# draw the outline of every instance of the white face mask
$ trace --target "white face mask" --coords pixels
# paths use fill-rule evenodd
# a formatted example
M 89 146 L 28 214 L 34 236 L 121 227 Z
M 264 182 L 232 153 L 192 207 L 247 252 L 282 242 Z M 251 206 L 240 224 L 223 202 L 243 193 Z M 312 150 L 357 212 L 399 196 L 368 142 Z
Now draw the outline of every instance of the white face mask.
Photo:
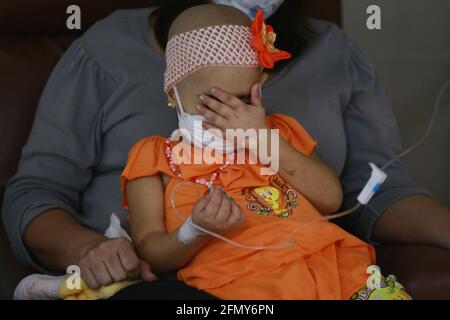
M 240 10 L 249 16 L 253 20 L 255 16 L 258 9 L 262 9 L 264 13 L 264 17 L 267 19 L 276 12 L 281 5 L 285 0 L 213 0 L 213 3 L 232 6 Z
M 177 88 L 174 86 L 174 91 L 177 103 L 177 112 L 179 123 L 180 134 L 190 143 L 199 148 L 211 148 L 220 153 L 229 154 L 235 152 L 235 147 L 233 142 L 228 141 L 221 136 L 220 137 L 215 135 L 209 130 L 205 130 L 202 125 L 202 122 L 207 120 L 203 115 L 193 115 L 185 112 L 181 102 Z

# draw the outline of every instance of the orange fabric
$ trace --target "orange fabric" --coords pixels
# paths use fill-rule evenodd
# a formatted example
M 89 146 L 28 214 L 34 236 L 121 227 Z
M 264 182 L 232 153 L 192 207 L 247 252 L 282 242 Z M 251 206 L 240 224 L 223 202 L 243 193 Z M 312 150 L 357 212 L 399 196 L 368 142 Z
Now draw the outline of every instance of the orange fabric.
M 213 239 L 199 251 L 193 259 L 177 273 L 177 277 L 189 285 L 203 290 L 223 299 L 347 299 L 354 293 L 365 286 L 368 276 L 366 269 L 375 262 L 375 253 L 372 247 L 346 232 L 332 223 L 325 221 L 300 230 L 294 238 L 296 245 L 291 248 L 255 251 L 239 248 L 217 239 Z M 289 233 L 300 225 L 318 219 L 321 215 L 300 193 L 288 185 L 278 175 L 270 176 L 260 176 L 260 165 L 239 165 L 235 164 L 225 169 L 216 180 L 215 185 L 219 185 L 244 209 L 245 221 L 239 229 L 223 235 L 242 244 L 254 246 L 270 245 L 286 241 Z M 154 136 L 140 141 L 130 150 L 128 163 L 122 174 L 122 191 L 125 195 L 126 181 L 159 173 L 163 173 L 172 177 L 165 191 L 165 226 L 169 232 L 181 226 L 183 222 L 171 207 L 171 197 L 173 188 L 182 181 L 170 171 L 164 153 L 164 137 Z M 279 128 L 281 136 L 303 154 L 310 155 L 314 150 L 317 144 L 293 118 L 278 114 L 267 117 L 267 123 L 273 128 Z M 197 198 L 199 189 L 203 195 L 207 190 L 203 186 L 187 184 L 178 188 L 175 197 L 177 209 L 187 218 Z M 219 165 L 207 165 L 183 164 L 178 167 L 185 179 L 189 180 L 193 177 L 208 177 Z M 125 196 L 123 205 L 127 206 Z

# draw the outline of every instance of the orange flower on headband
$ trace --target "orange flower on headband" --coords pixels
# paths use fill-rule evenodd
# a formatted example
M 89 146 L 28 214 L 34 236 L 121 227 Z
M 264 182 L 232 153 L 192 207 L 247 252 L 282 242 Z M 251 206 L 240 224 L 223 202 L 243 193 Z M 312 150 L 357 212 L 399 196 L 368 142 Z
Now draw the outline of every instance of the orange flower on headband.
M 264 21 L 263 11 L 260 9 L 257 13 L 252 24 L 251 29 L 253 36 L 252 45 L 258 52 L 259 57 L 259 61 L 263 67 L 268 69 L 272 69 L 277 61 L 289 59 L 293 56 L 289 53 L 275 48 L 274 44 L 276 40 L 276 34 L 273 29 L 270 25 L 266 25 Z

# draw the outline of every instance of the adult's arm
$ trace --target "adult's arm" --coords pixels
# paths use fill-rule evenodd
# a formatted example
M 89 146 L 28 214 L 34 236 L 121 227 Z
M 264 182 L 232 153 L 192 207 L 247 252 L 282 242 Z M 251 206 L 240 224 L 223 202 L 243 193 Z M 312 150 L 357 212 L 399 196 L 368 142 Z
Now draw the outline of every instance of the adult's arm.
M 41 97 L 30 136 L 22 152 L 17 174 L 9 181 L 5 195 L 2 211 L 2 217 L 14 251 L 20 262 L 30 265 L 44 272 L 58 271 L 69 262 L 73 262 L 73 258 L 69 259 L 63 247 L 79 246 L 83 241 L 102 236 L 79 225 L 80 205 L 80 192 L 85 189 L 92 178 L 92 170 L 97 163 L 101 146 L 101 133 L 102 107 L 110 96 L 114 85 L 114 80 L 91 59 L 77 39 L 60 60 L 51 75 Z M 27 234 L 25 243 L 23 236 Z
M 58 208 L 48 210 L 37 216 L 28 226 L 25 231 L 24 238 L 25 243 L 36 259 L 50 269 L 63 272 L 69 265 L 77 265 L 82 257 L 87 253 L 88 249 L 96 244 L 106 240 L 104 236 L 79 224 L 67 211 Z
M 60 209 L 51 209 L 36 217 L 28 226 L 24 235 L 25 242 L 38 261 L 42 261 L 46 267 L 56 270 L 64 271 L 67 266 L 76 265 L 80 266 L 82 277 L 90 288 L 96 289 L 102 286 L 127 279 L 135 279 L 139 277 L 150 282 L 156 278 L 151 271 L 148 264 L 139 259 L 131 242 L 126 238 L 109 239 L 98 233 L 80 225 L 70 214 Z
M 344 191 L 344 208 L 348 208 L 356 204 L 356 198 L 368 179 L 371 171 L 368 163 L 372 162 L 380 167 L 402 151 L 399 131 L 397 123 L 389 102 L 380 83 L 372 67 L 362 53 L 353 42 L 349 39 L 348 54 L 348 70 L 352 86 L 349 102 L 343 113 L 347 142 L 347 156 L 346 163 L 341 179 Z M 444 245 L 443 230 L 448 230 L 449 210 L 436 202 L 428 191 L 420 187 L 414 182 L 402 161 L 398 161 L 385 169 L 388 178 L 370 202 L 359 210 L 341 221 L 342 225 L 363 239 L 370 241 L 390 241 L 408 243 Z M 372 233 L 375 225 L 376 234 Z
M 383 241 L 396 243 L 415 244 L 433 245 L 449 249 L 450 251 L 450 209 L 428 196 L 418 195 L 406 197 L 396 202 L 386 209 L 380 219 L 376 222 L 373 232 L 374 238 Z

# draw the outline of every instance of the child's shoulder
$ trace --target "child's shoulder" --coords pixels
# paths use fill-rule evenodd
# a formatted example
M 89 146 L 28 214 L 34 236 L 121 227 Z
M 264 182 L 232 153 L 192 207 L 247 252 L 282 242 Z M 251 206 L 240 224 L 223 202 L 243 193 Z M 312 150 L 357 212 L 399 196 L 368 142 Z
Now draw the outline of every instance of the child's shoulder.
M 301 133 L 302 135 L 306 133 L 306 131 L 303 127 L 294 117 L 285 114 L 279 113 L 275 113 L 277 114 L 273 114 L 266 117 L 268 126 L 273 129 L 279 129 L 281 135 L 285 134 L 286 133 L 294 131 L 295 132 Z
M 144 155 L 149 152 L 153 154 L 163 146 L 166 138 L 162 136 L 156 135 L 152 136 L 149 136 L 142 138 L 135 143 L 130 149 L 128 153 L 128 159 L 137 158 L 135 157 L 140 156 Z
M 314 150 L 318 144 L 302 125 L 295 118 L 285 114 L 278 113 L 267 116 L 266 120 L 269 127 L 273 129 L 278 129 L 280 136 L 284 138 L 288 143 L 301 152 L 306 155 L 310 155 Z
M 128 159 L 124 169 L 121 174 L 122 182 L 124 183 L 128 180 L 132 180 L 136 178 L 153 175 L 160 171 L 164 171 L 165 167 L 165 161 L 161 160 L 164 158 L 164 146 L 165 138 L 161 136 L 151 136 L 149 137 L 145 137 L 136 142 L 131 148 L 128 154 Z
M 273 114 L 269 115 L 266 117 L 269 124 L 275 126 L 282 123 L 291 124 L 299 124 L 297 120 L 291 116 L 290 116 L 286 114 L 278 113 Z

